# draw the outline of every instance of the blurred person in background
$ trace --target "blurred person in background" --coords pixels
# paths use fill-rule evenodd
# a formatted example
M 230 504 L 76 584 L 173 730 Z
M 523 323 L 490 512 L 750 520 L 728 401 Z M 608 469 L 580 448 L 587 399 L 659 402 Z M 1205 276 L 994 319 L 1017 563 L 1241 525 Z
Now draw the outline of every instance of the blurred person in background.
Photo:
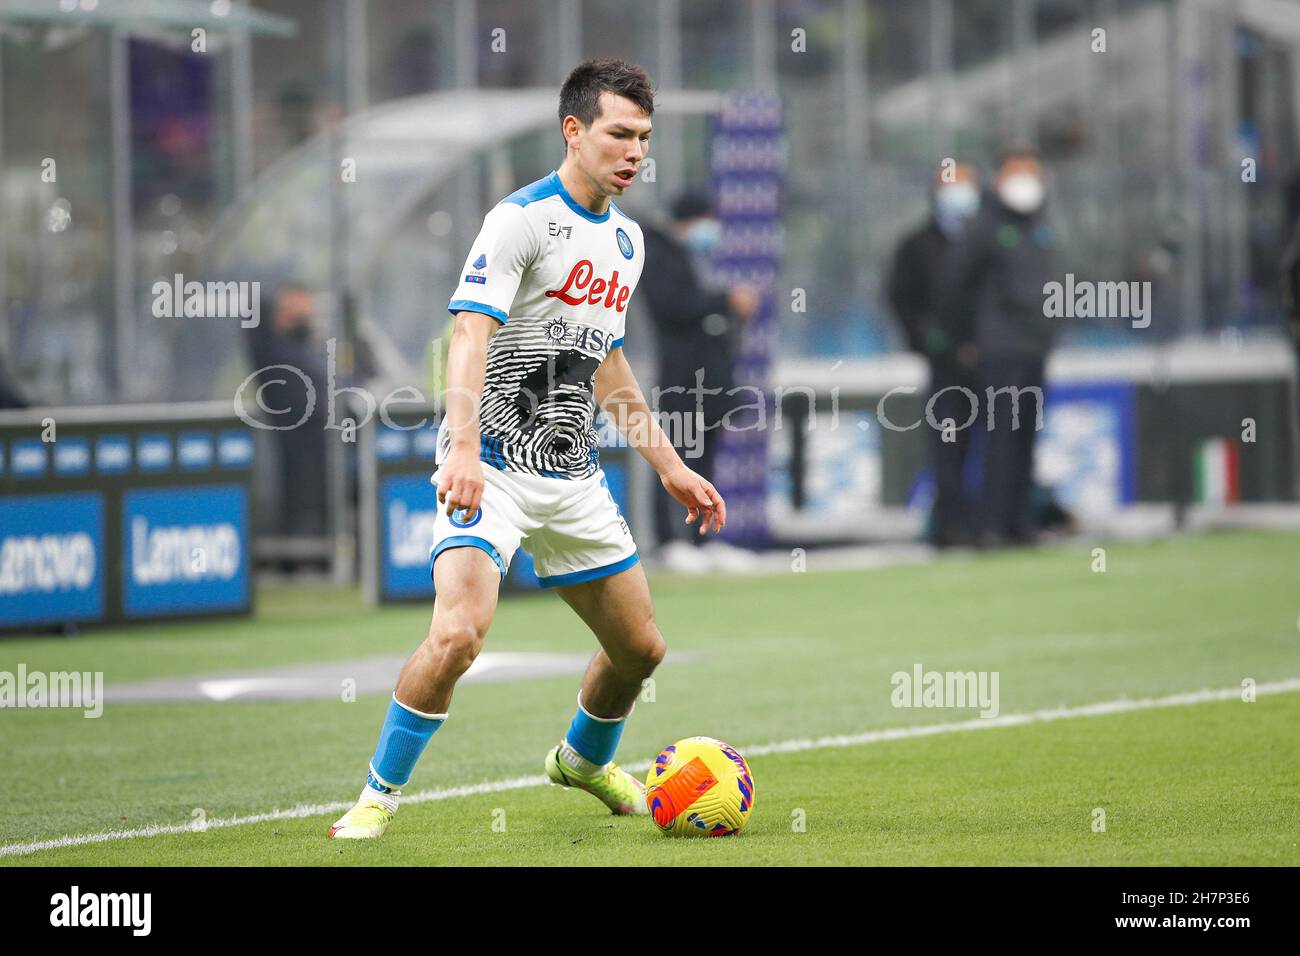
M 968 238 L 962 245 L 953 294 L 971 308 L 978 352 L 982 417 L 971 425 L 985 429 L 986 440 L 977 526 L 979 546 L 996 547 L 1034 542 L 1037 532 L 1032 515 L 1034 448 L 1042 406 L 1045 361 L 1055 338 L 1054 320 L 1044 316 L 1044 285 L 1055 278 L 1055 237 L 1044 213 L 1047 190 L 1045 171 L 1034 149 L 1016 146 L 1003 154 L 990 196 L 971 225 Z
M 315 331 L 318 306 L 316 294 L 300 282 L 288 281 L 274 289 L 271 321 L 253 329 L 250 344 L 251 359 L 264 390 L 258 411 L 260 419 L 275 430 L 278 465 L 278 522 L 272 522 L 273 531 L 291 535 L 324 535 L 327 529 L 326 424 L 328 396 L 326 352 Z
M 3 355 L 0 355 L 0 410 L 6 410 L 23 409 L 29 407 L 29 402 L 23 394 L 11 380 L 11 376 L 6 366 Z
M 715 454 L 722 429 L 720 420 L 736 406 L 734 370 L 740 323 L 749 321 L 759 309 L 759 294 L 752 286 L 738 285 L 728 289 L 709 288 L 703 277 L 722 232 L 708 195 L 693 191 L 681 194 L 670 207 L 670 221 L 661 229 L 647 224 L 643 229 L 646 246 L 644 276 L 639 288 L 648 306 L 656 334 L 658 362 L 656 383 L 659 389 L 658 411 L 669 414 L 664 429 L 685 449 L 701 451 L 690 463 L 698 473 L 713 482 Z M 662 561 L 670 568 L 685 574 L 749 564 L 748 555 L 731 546 L 690 533 L 673 519 L 672 501 L 663 496 L 655 496 L 655 529 Z M 693 423 L 686 432 L 680 424 L 688 420 L 697 424 L 697 412 L 703 414 L 702 432 Z M 702 390 L 696 376 L 701 369 L 704 373 Z
M 930 428 L 931 459 L 934 473 L 935 495 L 929 531 L 930 541 L 939 548 L 974 543 L 973 510 L 965 492 L 965 473 L 973 429 L 960 427 L 969 419 L 971 408 L 968 394 L 955 390 L 962 387 L 973 393 L 978 389 L 978 357 L 970 303 L 966 297 L 950 294 L 960 262 L 957 252 L 980 205 L 979 179 L 974 167 L 962 163 L 950 168 L 941 168 L 935 179 L 928 221 L 903 238 L 896 251 L 888 285 L 889 301 L 901 324 L 909 349 L 925 356 L 929 370 L 934 419 L 942 424 L 951 418 L 953 429 Z
M 1296 352 L 1297 362 L 1300 363 L 1300 173 L 1292 178 L 1287 191 L 1287 219 L 1285 228 L 1291 236 L 1284 250 L 1280 267 L 1281 277 L 1281 299 L 1289 330 Z

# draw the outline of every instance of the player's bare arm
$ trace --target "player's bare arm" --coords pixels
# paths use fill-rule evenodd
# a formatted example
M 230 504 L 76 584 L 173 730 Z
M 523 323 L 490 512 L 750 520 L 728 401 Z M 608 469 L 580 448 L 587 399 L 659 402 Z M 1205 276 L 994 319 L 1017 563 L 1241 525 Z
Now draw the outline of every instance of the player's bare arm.
M 686 524 L 693 524 L 699 517 L 699 533 L 718 532 L 725 526 L 726 502 L 710 482 L 686 466 L 654 418 L 623 351 L 620 347 L 610 351 L 595 373 L 594 390 L 597 404 L 611 416 L 624 437 L 656 470 L 666 491 L 687 508 Z
M 484 380 L 488 342 L 501 324 L 497 320 L 480 312 L 458 312 L 448 354 L 445 411 L 451 438 L 451 447 L 447 459 L 438 471 L 438 499 L 450 516 L 458 508 L 465 508 L 470 516 L 476 513 L 480 505 L 484 482 L 479 462 L 480 442 L 479 412 Z

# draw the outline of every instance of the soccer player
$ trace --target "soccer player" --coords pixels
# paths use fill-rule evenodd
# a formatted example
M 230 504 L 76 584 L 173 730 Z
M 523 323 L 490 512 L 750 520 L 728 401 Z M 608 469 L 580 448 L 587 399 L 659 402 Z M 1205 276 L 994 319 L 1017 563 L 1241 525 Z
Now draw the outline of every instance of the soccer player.
M 659 474 L 664 489 L 687 508 L 685 522 L 715 533 L 725 525 L 725 502 L 708 480 L 687 468 L 653 419 L 624 353 L 625 316 L 645 259 L 641 228 L 611 201 L 630 188 L 648 151 L 654 91 L 645 70 L 617 59 L 599 59 L 578 65 L 563 84 L 558 111 L 567 152 L 558 170 L 506 197 L 487 214 L 448 308 L 457 317 L 448 357 L 446 412 L 439 429 L 435 482 L 439 504 L 430 562 L 436 598 L 430 632 L 401 671 L 360 798 L 328 831 L 333 838 L 380 837 L 395 815 L 399 795 L 430 738 L 447 718 L 454 685 L 480 652 L 512 556 L 521 545 L 532 555 L 543 587 L 554 587 L 596 636 L 600 646 L 587 669 L 568 731 L 544 761 L 552 782 L 590 792 L 615 814 L 646 813 L 643 785 L 612 760 L 636 696 L 665 653 L 637 549 L 599 468 L 594 400 Z

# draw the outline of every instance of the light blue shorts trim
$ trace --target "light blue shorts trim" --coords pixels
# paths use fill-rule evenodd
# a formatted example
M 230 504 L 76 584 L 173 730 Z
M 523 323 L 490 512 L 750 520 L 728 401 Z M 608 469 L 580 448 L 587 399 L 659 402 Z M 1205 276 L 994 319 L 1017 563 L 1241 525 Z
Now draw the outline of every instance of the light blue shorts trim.
M 459 535 L 443 539 L 433 550 L 430 559 L 430 575 L 433 579 L 433 571 L 435 559 L 444 551 L 458 547 L 476 547 L 487 553 L 495 562 L 503 578 L 507 575 L 507 568 L 496 548 L 487 540 L 478 536 L 466 535 Z
M 539 581 L 542 587 L 556 587 L 581 583 L 613 575 L 634 566 L 639 560 L 639 553 L 634 553 L 619 561 L 600 567 L 547 577 L 539 577 Z

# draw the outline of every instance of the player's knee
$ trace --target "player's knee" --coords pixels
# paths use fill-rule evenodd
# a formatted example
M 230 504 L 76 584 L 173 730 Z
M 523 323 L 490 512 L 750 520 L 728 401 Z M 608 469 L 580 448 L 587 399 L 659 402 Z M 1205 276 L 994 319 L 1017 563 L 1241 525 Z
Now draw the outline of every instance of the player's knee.
M 632 641 L 624 663 L 627 670 L 632 671 L 640 678 L 648 677 L 662 661 L 666 653 L 666 643 L 654 622 L 650 621 L 636 640 Z
M 657 667 L 662 661 L 667 651 L 667 645 L 657 627 L 651 624 L 651 639 L 645 653 L 645 661 L 651 670 Z
M 427 641 L 431 652 L 446 668 L 462 674 L 473 663 L 481 649 L 487 628 L 485 624 L 469 618 L 460 618 L 436 624 Z

